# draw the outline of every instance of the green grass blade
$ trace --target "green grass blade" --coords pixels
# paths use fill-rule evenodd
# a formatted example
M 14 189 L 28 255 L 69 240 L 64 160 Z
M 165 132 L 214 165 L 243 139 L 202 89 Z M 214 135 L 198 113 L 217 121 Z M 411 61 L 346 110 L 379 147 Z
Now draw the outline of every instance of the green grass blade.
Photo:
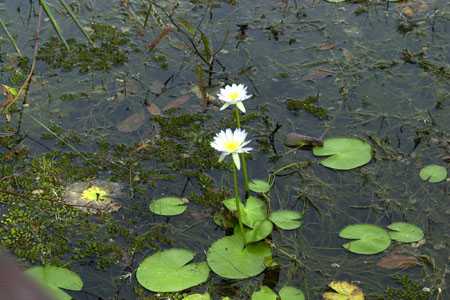
M 0 17 L 0 25 L 6 34 L 19 56 L 23 56 L 21 51 L 18 46 L 13 36 L 11 35 L 2 19 Z
M 83 34 L 91 45 L 92 46 L 94 47 L 95 45 L 93 41 L 91 39 L 89 35 L 84 29 L 76 16 L 72 10 L 69 5 L 68 6 L 64 0 L 58 0 L 70 16 L 79 29 Z
M 63 36 L 62 33 L 62 31 L 60 27 L 49 8 L 45 0 L 39 0 L 39 2 L 44 11 L 50 20 L 50 21 L 58 36 L 61 41 L 65 46 L 67 50 L 70 50 L 70 48 Z

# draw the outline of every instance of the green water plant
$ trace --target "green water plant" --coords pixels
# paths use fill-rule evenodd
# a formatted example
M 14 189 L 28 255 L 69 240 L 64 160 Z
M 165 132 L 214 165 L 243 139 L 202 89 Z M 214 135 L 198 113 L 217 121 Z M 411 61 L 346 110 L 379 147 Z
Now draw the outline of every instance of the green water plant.
M 168 216 L 174 216 L 182 214 L 187 208 L 187 203 L 189 202 L 186 198 L 172 197 L 163 197 L 163 198 L 152 200 L 149 206 L 150 211 L 157 215 Z
M 339 234 L 341 238 L 354 240 L 353 241 L 343 244 L 343 247 L 353 253 L 368 255 L 380 253 L 387 249 L 390 245 L 392 240 L 404 243 L 411 243 L 419 241 L 424 238 L 423 230 L 415 225 L 403 222 L 395 222 L 386 227 L 390 230 L 387 230 L 378 226 L 370 224 L 358 224 L 350 225 L 342 229 Z
M 301 219 L 303 218 L 303 214 L 297 211 L 285 210 L 278 210 L 280 211 L 275 211 L 270 214 L 269 219 L 279 228 L 285 230 L 292 230 L 297 229 L 301 227 L 302 223 Z
M 146 258 L 139 266 L 136 272 L 137 281 L 145 288 L 154 292 L 178 292 L 198 285 L 207 281 L 209 274 L 209 269 L 206 262 L 190 263 L 194 257 L 194 253 L 190 250 L 175 248 L 158 252 Z
M 358 254 L 362 254 L 369 255 L 380 253 L 387 249 L 391 243 L 391 239 L 387 231 L 383 228 L 375 225 L 369 224 L 354 224 L 346 227 L 339 232 L 339 237 L 346 239 L 350 239 L 353 241 L 343 244 L 343 247 L 351 252 Z
M 210 300 L 211 298 L 210 294 L 208 293 L 201 294 L 197 293 L 196 294 L 192 294 L 187 296 L 182 299 L 185 300 Z
M 214 242 L 208 250 L 207 253 L 207 261 L 209 266 L 213 272 L 222 277 L 229 279 L 243 279 L 255 276 L 263 272 L 267 265 L 267 262 L 271 260 L 272 251 L 269 245 L 264 242 L 258 242 L 249 244 L 245 244 L 243 235 L 238 233 L 233 235 L 224 237 Z
M 25 271 L 25 274 L 30 277 L 34 280 L 42 287 L 52 296 L 57 300 L 69 300 L 73 298 L 63 290 L 78 291 L 83 289 L 83 284 L 82 280 L 79 275 L 65 268 L 48 265 L 44 266 L 35 266 L 30 268 Z
M 271 289 L 270 288 L 266 286 L 262 286 L 259 290 L 254 292 L 251 297 L 251 300 L 278 300 L 276 299 L 285 300 L 304 300 L 305 298 L 303 292 L 299 289 L 289 286 L 285 286 L 280 290 L 278 295 Z
M 266 193 L 270 191 L 271 187 L 271 186 L 267 181 L 258 179 L 252 179 L 249 183 L 249 190 L 254 192 L 257 193 Z
M 325 139 L 322 146 L 317 146 L 313 148 L 313 154 L 316 156 L 328 156 L 319 162 L 324 166 L 332 169 L 341 170 L 350 170 L 367 164 L 372 159 L 372 149 L 371 145 L 364 141 L 356 138 L 329 138 Z
M 329 285 L 331 291 L 328 291 L 323 294 L 323 299 L 326 300 L 363 300 L 365 299 L 363 291 L 359 287 L 352 283 L 345 281 L 332 281 Z
M 447 177 L 447 170 L 445 167 L 438 165 L 434 164 L 430 164 L 421 169 L 419 175 L 422 180 L 425 181 L 432 183 L 438 183 L 444 181 Z

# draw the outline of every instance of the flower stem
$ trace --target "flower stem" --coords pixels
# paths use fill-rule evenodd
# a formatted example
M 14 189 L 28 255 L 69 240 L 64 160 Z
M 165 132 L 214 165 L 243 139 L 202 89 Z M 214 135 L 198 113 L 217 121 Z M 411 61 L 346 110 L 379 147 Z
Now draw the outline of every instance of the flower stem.
M 240 153 L 239 155 L 242 163 L 242 168 L 244 180 L 244 188 L 246 195 L 248 194 L 249 190 L 248 185 L 249 187 L 249 182 L 247 165 L 245 155 L 244 153 Z M 234 108 L 234 112 L 237 128 L 241 128 L 240 117 L 240 113 L 237 107 Z
M 244 242 L 245 245 L 246 243 L 245 234 L 243 225 L 242 220 L 240 207 L 241 203 L 240 199 L 238 183 L 238 177 L 237 170 L 236 166 L 233 165 L 233 177 L 234 185 L 235 199 L 235 203 L 238 216 L 239 226 L 240 226 L 240 230 L 242 234 Z

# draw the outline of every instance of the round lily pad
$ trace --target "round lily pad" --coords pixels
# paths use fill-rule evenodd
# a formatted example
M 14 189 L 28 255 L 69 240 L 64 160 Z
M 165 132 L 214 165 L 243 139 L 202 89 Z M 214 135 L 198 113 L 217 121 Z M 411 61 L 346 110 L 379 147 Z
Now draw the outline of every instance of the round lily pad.
M 395 222 L 386 227 L 392 231 L 389 231 L 389 234 L 392 240 L 395 240 L 401 242 L 407 243 L 411 243 L 419 241 L 423 239 L 424 238 L 424 234 L 421 228 L 420 228 L 415 225 L 407 223 L 401 222 Z
M 289 286 L 284 286 L 279 292 L 279 293 L 281 300 L 304 300 L 305 298 L 304 293 L 300 290 L 296 288 Z
M 313 154 L 317 156 L 329 156 L 320 162 L 323 165 L 329 168 L 339 170 L 350 170 L 367 164 L 372 159 L 372 148 L 367 142 L 354 138 L 330 138 L 324 140 L 323 146 L 313 147 Z
M 271 189 L 271 185 L 267 182 L 263 180 L 254 179 L 250 181 L 248 186 L 250 190 L 256 193 L 266 193 Z
M 276 211 L 272 212 L 269 218 L 276 226 L 284 230 L 291 230 L 296 229 L 300 227 L 302 223 L 301 220 L 303 216 L 303 214 L 299 212 L 295 211 L 285 210 L 279 210 L 281 211 Z
M 341 230 L 339 234 L 341 238 L 354 240 L 343 245 L 343 247 L 351 252 L 359 254 L 363 254 L 367 255 L 376 254 L 382 252 L 390 246 L 391 240 L 389 235 L 386 230 L 378 226 L 370 224 L 357 224 L 353 225 L 350 225 Z
M 251 297 L 251 300 L 277 300 L 277 294 L 270 289 L 270 288 L 266 286 L 262 286 L 261 289 L 253 293 Z
M 271 257 L 272 253 L 271 248 L 264 242 L 260 242 L 249 244 L 245 247 L 242 235 L 234 234 L 234 235 L 221 238 L 212 244 L 207 253 L 207 261 L 209 266 L 213 272 L 224 278 L 233 279 L 242 279 L 252 277 L 258 275 L 266 268 L 265 261 Z
M 159 199 L 153 200 L 150 204 L 149 208 L 153 213 L 164 216 L 173 216 L 182 214 L 187 208 L 186 204 L 189 202 L 186 198 L 170 197 L 164 197 Z
M 431 164 L 432 165 L 428 165 L 421 169 L 419 175 L 422 180 L 427 181 L 431 183 L 437 183 L 443 181 L 447 178 L 447 169 L 444 167 L 439 165 Z
M 194 253 L 188 250 L 175 248 L 156 253 L 146 258 L 139 266 L 136 272 L 137 281 L 145 288 L 154 292 L 175 292 L 184 290 L 203 283 L 208 279 L 209 273 L 209 269 L 206 262 L 194 263 L 189 263 L 194 257 Z
M 37 282 L 41 286 L 48 291 L 50 295 L 54 297 L 57 300 L 69 300 L 73 298 L 71 296 L 61 289 L 64 289 L 74 291 L 80 291 L 83 287 L 83 283 L 80 277 L 75 273 L 65 268 L 47 265 L 45 266 L 38 266 L 32 267 L 25 271 L 25 274 L 29 276 Z

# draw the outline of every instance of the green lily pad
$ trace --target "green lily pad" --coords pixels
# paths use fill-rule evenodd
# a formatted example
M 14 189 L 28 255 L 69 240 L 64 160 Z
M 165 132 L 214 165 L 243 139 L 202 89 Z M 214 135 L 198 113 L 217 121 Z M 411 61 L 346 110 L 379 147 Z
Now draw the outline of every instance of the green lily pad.
M 288 286 L 285 286 L 280 290 L 279 295 L 281 300 L 303 300 L 305 299 L 304 295 L 302 291 L 296 288 Z M 266 286 L 262 286 L 260 290 L 253 293 L 251 297 L 251 300 L 275 300 L 279 299 L 277 295 L 273 290 Z
M 50 295 L 54 297 L 57 300 L 69 300 L 73 298 L 64 291 L 60 289 L 75 291 L 80 291 L 83 287 L 83 283 L 79 275 L 65 268 L 58 267 L 54 266 L 47 265 L 45 266 L 38 266 L 32 267 L 26 270 L 25 274 L 29 276 L 37 282 L 41 286 L 48 291 Z
M 400 222 L 389 224 L 388 229 L 393 230 L 388 232 L 392 240 L 395 240 L 401 242 L 407 243 L 411 243 L 419 241 L 423 239 L 424 238 L 424 234 L 421 228 L 417 227 L 417 226 L 412 224 Z
M 340 170 L 350 170 L 367 164 L 372 159 L 372 148 L 367 142 L 354 138 L 330 138 L 324 140 L 323 146 L 315 147 L 313 149 L 313 154 L 317 156 L 330 156 L 319 163 L 329 168 Z
M 269 218 L 276 226 L 284 230 L 291 230 L 299 228 L 302 224 L 302 222 L 300 221 L 303 216 L 303 214 L 299 212 L 295 211 L 285 210 L 279 210 L 281 211 L 276 211 L 272 212 Z
M 447 178 L 447 169 L 444 167 L 439 165 L 431 164 L 432 165 L 428 165 L 421 169 L 420 173 L 419 175 L 422 180 L 427 181 L 431 183 L 437 183 L 443 181 Z
M 263 240 L 271 234 L 273 230 L 273 224 L 269 220 L 265 220 L 257 223 L 255 225 L 253 229 L 244 229 L 245 233 L 245 240 L 247 243 L 251 243 Z M 240 230 L 239 225 L 236 225 L 235 228 L 234 233 L 236 234 L 240 234 Z
M 194 263 L 189 263 L 194 257 L 194 253 L 185 249 L 178 249 L 174 248 L 156 253 L 146 258 L 139 266 L 136 272 L 137 281 L 145 288 L 154 292 L 175 292 L 184 290 L 200 284 L 206 281 L 209 275 L 209 269 L 206 262 Z
M 253 293 L 251 297 L 251 300 L 277 300 L 277 294 L 270 289 L 270 288 L 266 286 L 262 286 L 261 289 Z
M 224 237 L 214 242 L 208 250 L 207 255 L 207 262 L 212 271 L 223 278 L 234 279 L 242 279 L 255 276 L 263 272 L 266 267 L 265 261 L 271 258 L 272 252 L 270 247 L 264 242 L 260 242 L 249 244 L 245 247 L 242 235 L 234 234 L 234 235 Z
M 206 294 L 192 294 L 182 298 L 184 299 L 182 300 L 211 300 L 209 293 L 204 293 Z
M 263 180 L 253 179 L 254 180 L 250 181 L 248 186 L 250 190 L 256 193 L 266 193 L 271 189 L 271 185 L 267 182 Z
M 247 199 L 245 207 L 241 202 L 240 208 L 242 216 L 242 222 L 246 225 L 252 228 L 259 222 L 264 221 L 267 217 L 267 208 L 265 202 L 255 197 L 251 196 Z M 223 201 L 224 206 L 232 212 L 236 212 L 236 205 L 235 198 L 231 198 Z
M 382 252 L 390 246 L 391 240 L 389 235 L 386 230 L 378 226 L 370 224 L 356 224 L 354 225 L 350 225 L 341 230 L 339 234 L 340 238 L 350 239 L 354 240 L 343 245 L 343 247 L 351 252 L 359 254 L 363 254 L 367 255 L 376 254 Z
M 304 293 L 300 290 L 296 288 L 288 286 L 284 286 L 279 292 L 279 293 L 281 300 L 304 300 L 305 298 Z
M 149 208 L 153 213 L 164 216 L 173 216 L 182 214 L 187 208 L 186 204 L 188 203 L 188 200 L 184 198 L 172 197 L 164 197 L 159 199 L 153 200 L 150 204 Z

